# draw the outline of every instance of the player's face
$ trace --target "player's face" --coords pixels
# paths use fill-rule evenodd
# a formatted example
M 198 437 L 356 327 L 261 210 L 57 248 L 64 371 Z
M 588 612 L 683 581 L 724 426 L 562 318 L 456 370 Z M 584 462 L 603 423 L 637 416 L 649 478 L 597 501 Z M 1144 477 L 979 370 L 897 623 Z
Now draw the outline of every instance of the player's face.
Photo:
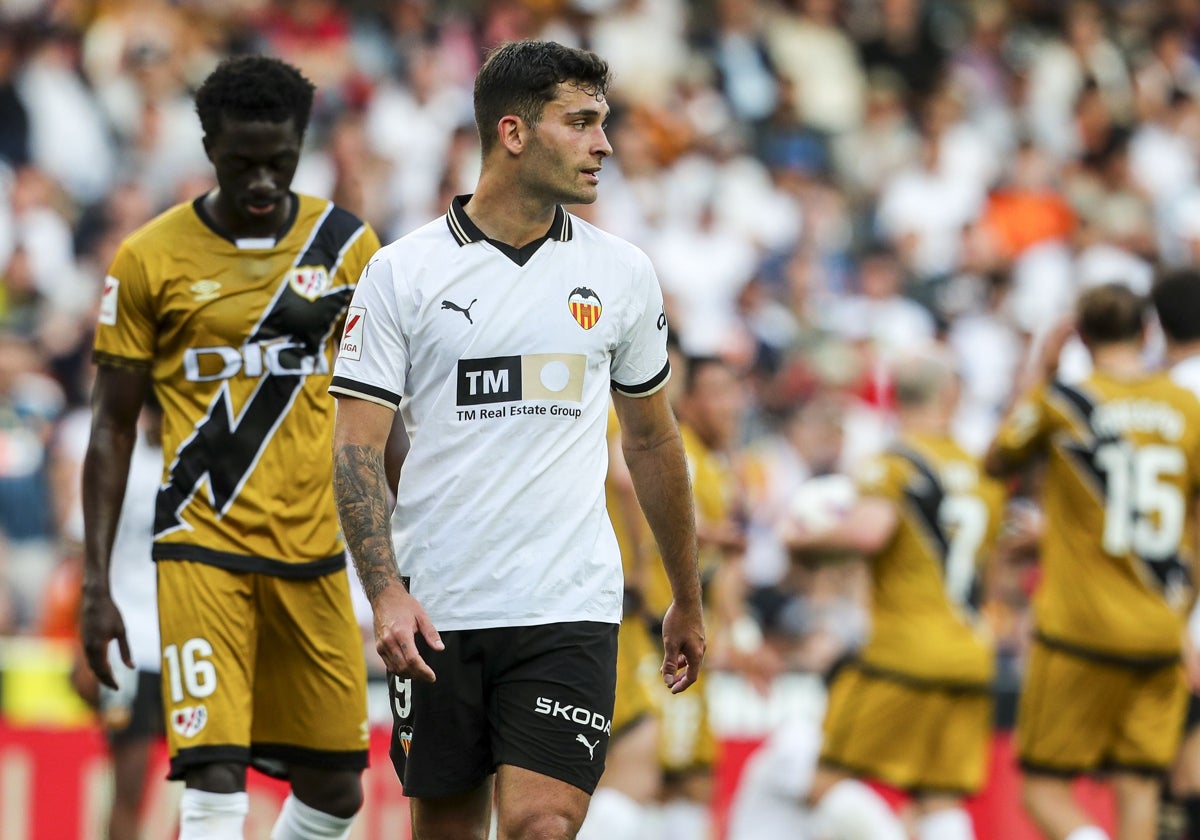
M 218 136 L 206 138 L 206 150 L 214 168 L 219 189 L 215 203 L 218 220 L 237 236 L 271 236 L 283 226 L 290 212 L 289 190 L 299 159 L 303 136 L 291 119 L 283 122 L 245 121 L 224 117 Z
M 602 160 L 613 153 L 603 126 L 610 109 L 602 95 L 591 95 L 568 83 L 560 84 L 557 97 L 545 105 L 541 121 L 531 134 L 527 153 L 523 158 L 525 184 L 542 198 L 554 203 L 569 204 L 590 204 L 596 200 Z
M 716 450 L 726 450 L 735 444 L 738 438 L 742 413 L 744 408 L 744 396 L 741 384 L 732 370 L 724 365 L 705 364 L 696 374 L 692 393 L 687 397 L 690 408 L 687 416 L 694 430 L 709 447 Z

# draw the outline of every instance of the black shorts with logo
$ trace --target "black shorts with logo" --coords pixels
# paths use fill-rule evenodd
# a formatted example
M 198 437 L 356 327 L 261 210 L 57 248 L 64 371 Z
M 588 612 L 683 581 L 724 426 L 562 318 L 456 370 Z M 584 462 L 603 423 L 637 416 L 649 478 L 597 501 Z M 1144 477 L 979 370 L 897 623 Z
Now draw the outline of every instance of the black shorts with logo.
M 618 624 L 599 622 L 573 622 L 530 626 L 451 631 L 440 633 L 446 650 L 434 652 L 418 637 L 419 652 L 438 677 L 434 684 L 388 675 L 393 725 L 390 755 L 407 797 L 443 797 L 473 790 L 502 763 L 519 767 L 561 780 L 592 794 L 603 771 L 614 705 Z

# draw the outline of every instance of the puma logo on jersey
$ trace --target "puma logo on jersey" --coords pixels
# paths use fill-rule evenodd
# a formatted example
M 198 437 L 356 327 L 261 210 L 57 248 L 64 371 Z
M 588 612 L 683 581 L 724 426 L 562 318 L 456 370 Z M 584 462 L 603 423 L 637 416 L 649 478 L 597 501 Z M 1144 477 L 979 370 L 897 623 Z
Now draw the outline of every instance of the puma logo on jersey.
M 600 741 L 598 738 L 595 743 L 590 743 L 586 737 L 582 734 L 577 734 L 576 739 L 577 742 L 581 743 L 588 748 L 590 757 L 594 760 L 594 748 L 599 745 Z
M 466 308 L 462 307 L 449 300 L 443 300 L 440 307 L 444 310 L 452 310 L 457 311 L 463 314 L 472 325 L 474 323 L 469 311 L 478 300 L 474 298 Z

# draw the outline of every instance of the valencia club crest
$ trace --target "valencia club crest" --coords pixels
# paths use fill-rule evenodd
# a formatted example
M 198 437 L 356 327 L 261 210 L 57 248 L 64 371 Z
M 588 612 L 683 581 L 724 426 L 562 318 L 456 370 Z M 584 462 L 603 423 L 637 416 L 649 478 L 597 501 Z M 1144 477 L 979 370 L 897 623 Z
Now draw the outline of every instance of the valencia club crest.
M 602 311 L 602 304 L 597 294 L 591 289 L 584 287 L 577 287 L 571 291 L 568 301 L 570 312 L 575 321 L 585 330 L 591 329 L 600 319 Z

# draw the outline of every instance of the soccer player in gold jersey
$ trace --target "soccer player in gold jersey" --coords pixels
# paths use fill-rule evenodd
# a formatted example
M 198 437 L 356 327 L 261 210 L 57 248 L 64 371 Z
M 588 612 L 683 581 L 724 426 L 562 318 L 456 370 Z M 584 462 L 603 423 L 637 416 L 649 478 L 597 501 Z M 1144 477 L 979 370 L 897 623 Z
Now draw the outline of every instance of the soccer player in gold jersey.
M 895 444 L 861 469 L 858 502 L 842 519 L 821 532 L 793 532 L 787 541 L 797 560 L 860 555 L 866 557 L 871 575 L 871 631 L 865 646 L 834 676 L 824 726 L 824 741 L 809 797 L 821 835 L 844 840 L 902 840 L 908 835 L 884 801 L 859 779 L 874 779 L 910 793 L 916 802 L 919 840 L 972 840 L 974 828 L 961 800 L 983 786 L 992 717 L 991 683 L 995 659 L 978 617 L 978 573 L 996 539 L 1005 493 L 954 440 L 949 432 L 960 389 L 952 359 L 934 348 L 911 353 L 896 362 L 895 387 L 900 433 Z
M 1041 540 L 1042 579 L 1033 601 L 1035 636 L 1025 671 L 1017 719 L 1017 742 L 1026 808 L 1049 840 L 1105 840 L 1108 836 L 1074 800 L 1070 783 L 1075 776 L 1106 770 L 1116 792 L 1119 840 L 1152 840 L 1156 833 L 1160 783 L 1178 748 L 1187 694 L 1180 654 L 1186 610 L 1193 597 L 1189 573 L 1195 504 L 1200 484 L 1200 399 L 1162 372 L 1148 371 L 1142 358 L 1148 302 L 1122 284 L 1107 284 L 1084 291 L 1077 302 L 1075 318 L 1053 331 L 1044 346 L 1039 377 L 1010 410 L 988 452 L 986 466 L 993 475 L 1008 475 L 1037 459 L 1045 462 L 1041 500 L 1046 524 Z M 1094 372 L 1079 384 L 1067 384 L 1054 378 L 1058 353 L 1073 327 L 1091 355 Z
M 162 404 L 164 466 L 154 525 L 162 638 L 163 694 L 171 759 L 170 778 L 184 780 L 179 840 L 240 840 L 248 808 L 246 766 L 288 778 L 291 788 L 272 833 L 273 840 L 345 838 L 362 801 L 361 770 L 366 766 L 368 739 L 364 656 L 352 608 L 332 486 L 333 399 L 327 395 L 334 346 L 340 337 L 355 282 L 380 243 L 369 226 L 332 202 L 291 192 L 315 89 L 294 67 L 274 59 L 253 56 L 226 60 L 202 83 L 195 100 L 217 189 L 163 213 L 125 240 L 108 271 L 98 317 L 92 432 L 84 463 L 85 574 L 81 632 L 89 664 L 103 684 L 116 687 L 107 653 L 113 639 L 128 662 L 126 627 L 109 591 L 109 568 L 138 414 L 148 387 Z

